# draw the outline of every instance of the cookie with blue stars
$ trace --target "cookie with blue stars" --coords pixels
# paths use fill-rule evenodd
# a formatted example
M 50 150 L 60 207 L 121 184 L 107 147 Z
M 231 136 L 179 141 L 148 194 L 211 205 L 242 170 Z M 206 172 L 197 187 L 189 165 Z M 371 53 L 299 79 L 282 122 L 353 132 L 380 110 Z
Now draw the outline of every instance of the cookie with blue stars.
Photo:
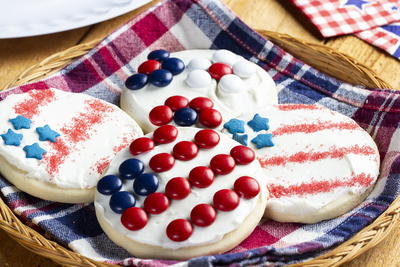
M 283 104 L 263 108 L 254 113 L 241 116 L 235 119 L 244 122 L 244 132 L 231 134 L 229 126 L 222 130 L 234 140 L 253 149 L 263 170 L 263 176 L 267 181 L 270 192 L 270 200 L 265 212 L 265 216 L 276 221 L 302 223 L 315 223 L 342 215 L 361 203 L 369 193 L 374 186 L 379 174 L 380 164 L 379 152 L 372 138 L 354 120 L 339 113 L 317 105 L 295 104 Z
M 54 89 L 31 90 L 20 94 L 10 94 L 0 102 L 0 171 L 3 177 L 20 190 L 28 194 L 45 200 L 66 203 L 86 203 L 93 202 L 95 185 L 116 153 L 123 148 L 128 147 L 133 140 L 143 134 L 141 129 L 132 118 L 116 106 L 107 102 L 85 94 L 72 93 Z

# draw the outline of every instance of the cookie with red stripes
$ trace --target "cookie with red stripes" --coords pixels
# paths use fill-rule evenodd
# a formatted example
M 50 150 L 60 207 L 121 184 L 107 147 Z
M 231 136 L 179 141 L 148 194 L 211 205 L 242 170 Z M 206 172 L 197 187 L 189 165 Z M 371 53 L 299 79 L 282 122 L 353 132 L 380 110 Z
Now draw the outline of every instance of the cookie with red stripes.
M 379 174 L 380 159 L 376 145 L 371 137 L 354 121 L 346 116 L 317 105 L 288 104 L 272 106 L 259 110 L 258 113 L 231 120 L 224 124 L 224 130 L 234 139 L 241 143 L 254 149 L 266 177 L 270 193 L 270 197 L 266 210 L 266 216 L 278 221 L 312 223 L 338 216 L 350 210 L 363 201 L 374 186 Z
M 277 104 L 277 90 L 274 82 L 268 73 L 257 65 L 227 50 L 188 50 L 170 54 L 167 50 L 156 50 L 149 53 L 143 54 L 142 57 L 148 57 L 137 67 L 137 73 L 127 78 L 121 98 L 121 107 L 138 122 L 145 132 L 151 132 L 166 121 L 173 121 L 179 126 L 187 126 L 193 121 L 197 111 L 199 117 L 201 108 L 213 108 L 221 113 L 224 121 L 248 113 L 252 113 L 259 108 L 269 104 Z M 165 114 L 162 120 L 153 121 L 148 115 L 154 107 L 158 107 L 158 112 Z M 177 121 L 173 113 L 177 114 L 177 112 L 192 115 L 192 119 L 187 123 L 183 121 Z M 198 100 L 194 104 L 188 102 L 199 97 L 204 97 L 212 101 L 212 106 L 208 100 Z
M 70 203 L 91 202 L 94 197 L 94 187 L 111 160 L 117 152 L 129 145 L 136 138 L 142 134 L 141 128 L 127 114 L 114 105 L 84 94 L 69 93 L 54 89 L 46 90 L 32 90 L 26 93 L 10 95 L 0 103 L 0 172 L 12 183 L 21 190 L 40 198 L 53 201 Z
M 251 233 L 263 215 L 267 199 L 265 180 L 261 177 L 262 170 L 253 150 L 234 141 L 227 136 L 214 130 L 189 127 L 177 127 L 165 124 L 153 132 L 132 142 L 131 146 L 119 152 L 111 163 L 106 175 L 98 182 L 95 203 L 96 214 L 101 226 L 110 239 L 137 257 L 172 259 L 186 259 L 198 256 L 219 253 L 230 250 L 237 245 Z

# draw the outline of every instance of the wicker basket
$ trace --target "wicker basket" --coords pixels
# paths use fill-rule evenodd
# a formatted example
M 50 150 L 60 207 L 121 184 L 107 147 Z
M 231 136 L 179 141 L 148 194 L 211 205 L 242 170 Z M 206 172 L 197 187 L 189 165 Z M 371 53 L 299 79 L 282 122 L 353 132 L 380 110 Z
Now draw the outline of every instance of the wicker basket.
M 323 45 L 313 44 L 298 40 L 290 36 L 269 31 L 259 30 L 260 33 L 307 63 L 333 76 L 352 84 L 361 84 L 373 88 L 390 88 L 390 86 L 382 80 L 371 70 L 348 56 Z M 0 228 L 4 230 L 21 245 L 39 255 L 49 258 L 64 266 L 116 266 L 95 261 L 87 258 L 45 238 L 44 236 L 22 223 L 0 198 Z M 400 197 L 380 216 L 371 224 L 347 241 L 330 252 L 308 262 L 303 263 L 293 266 L 336 266 L 353 259 L 367 250 L 373 247 L 383 240 L 398 223 L 400 214 Z M 96 40 L 89 43 L 78 45 L 59 53 L 53 55 L 23 72 L 18 78 L 8 84 L 6 88 L 29 82 L 46 76 L 55 72 L 78 57 L 83 55 L 100 41 Z

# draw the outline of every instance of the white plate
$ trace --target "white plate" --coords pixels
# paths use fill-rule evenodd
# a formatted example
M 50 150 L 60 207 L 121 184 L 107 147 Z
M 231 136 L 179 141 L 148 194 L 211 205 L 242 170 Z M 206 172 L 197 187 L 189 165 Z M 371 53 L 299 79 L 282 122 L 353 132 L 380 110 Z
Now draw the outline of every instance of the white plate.
M 151 1 L 152 0 L 2 0 L 0 3 L 0 38 L 13 38 L 39 35 L 63 31 L 78 28 L 106 20 L 120 15 L 137 8 Z

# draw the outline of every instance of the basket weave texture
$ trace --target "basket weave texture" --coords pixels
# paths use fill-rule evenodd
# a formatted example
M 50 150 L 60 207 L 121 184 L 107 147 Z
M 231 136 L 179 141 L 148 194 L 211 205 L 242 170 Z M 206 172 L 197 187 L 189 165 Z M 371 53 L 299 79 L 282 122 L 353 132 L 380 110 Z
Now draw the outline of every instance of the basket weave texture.
M 263 30 L 257 30 L 261 34 L 308 64 L 334 77 L 338 78 L 351 84 L 362 85 L 372 88 L 391 88 L 388 84 L 381 79 L 370 69 L 348 56 L 323 45 L 307 43 L 287 35 Z M 64 266 L 95 266 L 104 267 L 113 265 L 92 260 L 70 250 L 48 239 L 28 226 L 22 223 L 4 202 L 0 198 L 0 228 L 6 231 L 17 242 L 29 250 L 37 254 L 50 259 Z M 292 266 L 337 266 L 353 259 L 367 250 L 375 246 L 381 241 L 398 225 L 400 214 L 400 199 L 396 199 L 388 209 L 371 224 L 345 242 L 328 253 L 310 261 Z M 62 52 L 53 55 L 34 65 L 23 72 L 13 81 L 6 85 L 4 89 L 33 81 L 52 74 L 75 59 L 85 54 L 101 40 L 95 40 L 90 42 L 72 47 Z

